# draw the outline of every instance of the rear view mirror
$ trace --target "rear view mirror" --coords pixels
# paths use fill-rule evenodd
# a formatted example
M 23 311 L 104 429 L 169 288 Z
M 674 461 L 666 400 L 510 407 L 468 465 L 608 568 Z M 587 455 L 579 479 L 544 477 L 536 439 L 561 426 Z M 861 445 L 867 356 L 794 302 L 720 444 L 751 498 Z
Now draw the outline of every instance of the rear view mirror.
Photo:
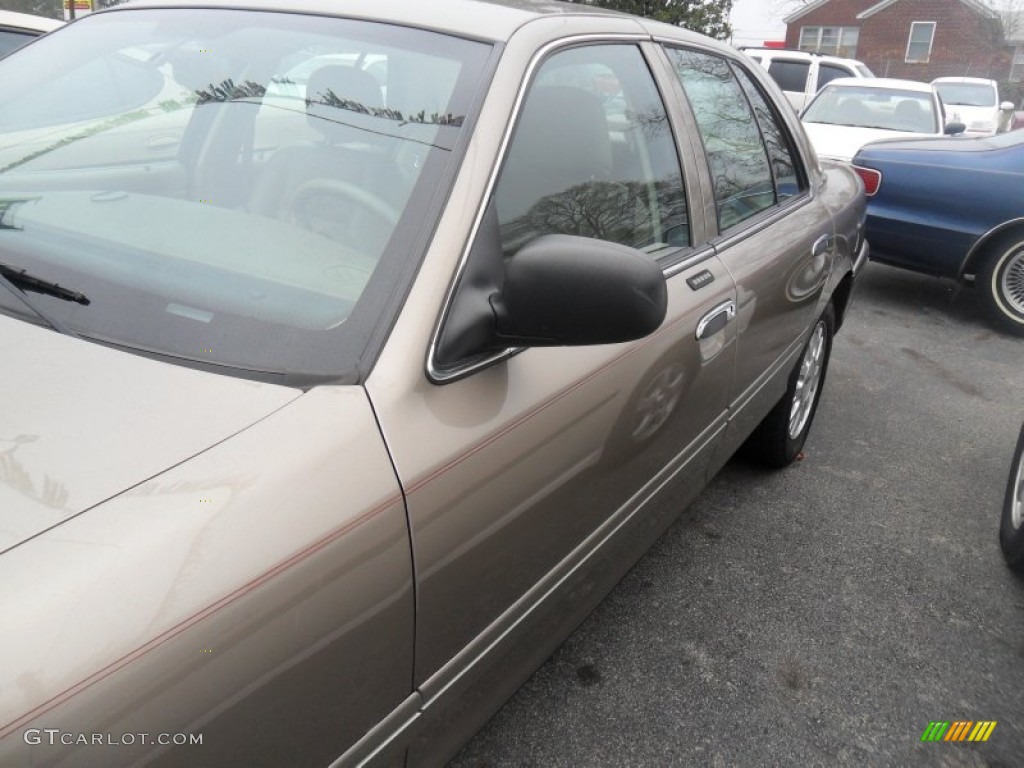
M 961 122 L 951 122 L 945 125 L 944 132 L 947 135 L 955 135 L 963 133 L 966 129 L 966 125 Z

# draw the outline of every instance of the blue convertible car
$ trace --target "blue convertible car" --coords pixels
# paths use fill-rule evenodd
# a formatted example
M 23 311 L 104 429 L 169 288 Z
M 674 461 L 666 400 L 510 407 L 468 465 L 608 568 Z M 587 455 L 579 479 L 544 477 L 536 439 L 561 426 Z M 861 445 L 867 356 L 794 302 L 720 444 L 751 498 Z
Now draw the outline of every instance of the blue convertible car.
M 918 272 L 957 279 L 982 290 L 993 320 L 1008 331 L 1024 336 L 1024 130 L 980 139 L 946 138 L 886 141 L 862 147 L 853 162 L 866 187 L 868 199 L 867 237 L 875 260 Z

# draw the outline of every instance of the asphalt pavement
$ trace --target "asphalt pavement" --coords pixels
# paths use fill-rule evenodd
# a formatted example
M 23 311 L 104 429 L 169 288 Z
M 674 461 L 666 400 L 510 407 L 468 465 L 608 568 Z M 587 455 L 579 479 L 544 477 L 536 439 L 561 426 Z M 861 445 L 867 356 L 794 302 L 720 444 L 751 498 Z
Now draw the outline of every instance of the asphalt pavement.
M 454 766 L 1014 766 L 1024 766 L 1024 583 L 1003 566 L 997 539 L 999 516 L 1015 439 L 1024 415 L 1024 341 L 994 331 L 983 317 L 980 296 L 934 279 L 870 263 L 846 324 L 836 339 L 824 394 L 801 462 L 772 474 L 734 460 L 583 624 L 452 762 Z M 985 743 L 921 742 L 931 721 L 996 721 Z

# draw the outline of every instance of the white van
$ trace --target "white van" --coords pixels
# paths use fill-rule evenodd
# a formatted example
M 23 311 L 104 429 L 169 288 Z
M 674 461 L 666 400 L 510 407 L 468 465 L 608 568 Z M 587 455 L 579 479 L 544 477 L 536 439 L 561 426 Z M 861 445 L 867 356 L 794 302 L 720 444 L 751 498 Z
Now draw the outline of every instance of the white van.
M 823 86 L 835 79 L 843 77 L 875 77 L 870 69 L 860 61 L 798 50 L 765 48 L 740 48 L 744 53 L 761 64 L 778 84 L 795 110 L 799 112 Z
M 967 127 L 966 134 L 976 136 L 989 136 L 1008 130 L 1013 120 L 1014 106 L 1012 102 L 1006 101 L 1000 103 L 997 82 L 990 79 L 963 77 L 941 77 L 933 80 L 932 84 L 938 91 L 945 105 L 947 113 L 951 120 L 964 123 Z

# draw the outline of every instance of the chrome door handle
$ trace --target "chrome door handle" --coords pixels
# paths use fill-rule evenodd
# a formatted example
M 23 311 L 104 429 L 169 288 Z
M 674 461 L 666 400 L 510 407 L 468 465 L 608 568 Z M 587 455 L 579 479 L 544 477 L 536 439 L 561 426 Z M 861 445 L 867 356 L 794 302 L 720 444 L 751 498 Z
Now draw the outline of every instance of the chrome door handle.
M 703 316 L 697 325 L 695 337 L 698 341 L 708 338 L 721 330 L 735 317 L 736 307 L 731 299 L 715 307 Z
M 824 235 L 813 243 L 811 254 L 815 258 L 824 255 L 830 251 L 834 243 L 834 239 L 832 235 Z

